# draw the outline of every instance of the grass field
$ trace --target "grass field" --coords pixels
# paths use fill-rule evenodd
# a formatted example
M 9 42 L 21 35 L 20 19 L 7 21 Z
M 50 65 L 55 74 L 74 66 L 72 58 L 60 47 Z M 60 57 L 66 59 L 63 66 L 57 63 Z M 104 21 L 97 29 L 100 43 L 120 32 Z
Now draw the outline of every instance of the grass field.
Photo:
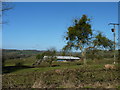
M 113 59 L 95 60 L 87 60 L 87 65 L 83 65 L 83 63 L 82 61 L 70 62 L 53 62 L 54 65 L 58 65 L 60 66 L 53 67 L 49 67 L 49 64 L 44 62 L 39 66 L 35 67 L 32 67 L 32 65 L 35 61 L 35 57 L 34 56 L 32 57 L 20 59 L 16 59 L 8 60 L 5 62 L 5 66 L 6 66 L 3 70 L 3 88 L 119 88 L 120 86 L 118 80 L 119 82 L 119 71 L 117 63 L 116 65 L 116 69 L 114 69 L 106 70 L 104 67 L 105 64 L 111 64 L 113 63 Z M 18 67 L 19 66 L 15 66 L 17 62 L 22 62 L 22 66 Z

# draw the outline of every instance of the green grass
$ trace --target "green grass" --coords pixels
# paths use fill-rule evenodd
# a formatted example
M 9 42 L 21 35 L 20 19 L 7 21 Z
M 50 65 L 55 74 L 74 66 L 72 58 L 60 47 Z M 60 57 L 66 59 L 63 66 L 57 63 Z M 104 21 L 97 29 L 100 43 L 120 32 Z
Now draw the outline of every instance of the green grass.
M 58 67 L 47 67 L 33 68 L 21 69 L 14 72 L 9 73 L 12 74 L 25 74 L 35 72 L 43 72 L 57 69 L 70 69 L 79 68 L 83 66 L 60 66 Z
M 61 66 L 53 67 L 49 67 L 49 64 L 44 62 L 42 63 L 41 64 L 41 65 L 34 68 L 15 68 L 11 69 L 11 71 L 8 69 L 11 72 L 5 73 L 3 75 L 3 87 L 6 88 L 10 87 L 13 88 L 31 88 L 36 82 L 38 83 L 34 86 L 36 87 L 39 86 L 39 87 L 58 88 L 73 88 L 77 87 L 88 88 L 93 88 L 98 87 L 98 88 L 102 87 L 103 88 L 110 87 L 114 88 L 115 87 L 119 88 L 118 81 L 118 70 L 105 70 L 104 67 L 105 64 L 110 64 L 113 62 L 112 59 L 106 59 L 102 60 L 89 60 L 87 61 L 87 65 L 83 65 L 83 62 L 79 61 L 81 62 L 54 62 L 52 63 L 56 65 L 60 65 Z M 32 65 L 35 61 L 35 57 L 28 57 L 30 58 L 18 59 L 8 60 L 5 62 L 5 66 L 15 66 L 16 63 L 21 62 L 26 66 L 32 66 Z M 41 80 L 41 85 L 38 85 L 38 84 Z M 56 70 L 60 70 L 60 72 L 56 72 Z M 109 85 L 109 86 L 106 85 L 110 84 Z
M 21 62 L 24 64 L 22 65 L 27 65 L 31 66 L 35 61 L 36 60 L 34 56 L 27 58 L 15 59 L 6 60 L 5 62 L 5 66 L 14 66 L 16 63 Z
M 35 72 L 43 72 L 51 70 L 60 69 L 74 69 L 79 68 L 83 69 L 87 68 L 88 69 L 90 68 L 94 70 L 95 69 L 103 68 L 105 64 L 113 62 L 112 61 L 112 59 L 108 60 L 107 59 L 105 60 L 88 60 L 87 63 L 89 65 L 85 66 L 81 65 L 84 64 L 80 61 L 81 62 L 58 62 L 54 61 L 53 64 L 57 65 L 61 65 L 57 67 L 49 67 L 49 64 L 45 62 L 42 62 L 41 65 L 35 68 L 26 68 L 15 70 L 14 70 L 10 73 L 8 74 L 23 74 Z M 32 66 L 32 65 L 35 61 L 36 60 L 35 57 L 30 57 L 28 58 L 20 59 L 16 59 L 8 60 L 5 62 L 5 66 L 15 66 L 16 63 L 21 62 L 24 64 L 22 65 L 28 66 Z

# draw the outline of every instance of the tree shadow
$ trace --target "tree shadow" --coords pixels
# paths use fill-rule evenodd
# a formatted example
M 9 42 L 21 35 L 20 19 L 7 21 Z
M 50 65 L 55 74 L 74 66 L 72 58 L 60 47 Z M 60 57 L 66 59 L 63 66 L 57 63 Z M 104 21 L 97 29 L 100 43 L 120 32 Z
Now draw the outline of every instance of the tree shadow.
M 2 74 L 5 74 L 17 71 L 22 69 L 33 68 L 35 68 L 31 66 L 27 66 L 21 65 L 23 66 L 6 66 L 2 68 Z

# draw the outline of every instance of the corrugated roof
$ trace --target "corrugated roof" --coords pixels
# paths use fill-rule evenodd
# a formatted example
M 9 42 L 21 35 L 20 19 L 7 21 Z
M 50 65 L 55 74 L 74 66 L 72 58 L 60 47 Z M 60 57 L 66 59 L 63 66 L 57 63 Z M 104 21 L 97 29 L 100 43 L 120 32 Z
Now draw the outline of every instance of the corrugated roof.
M 79 57 L 67 56 L 56 56 L 57 59 L 81 59 Z M 44 56 L 44 58 L 47 58 L 49 56 Z

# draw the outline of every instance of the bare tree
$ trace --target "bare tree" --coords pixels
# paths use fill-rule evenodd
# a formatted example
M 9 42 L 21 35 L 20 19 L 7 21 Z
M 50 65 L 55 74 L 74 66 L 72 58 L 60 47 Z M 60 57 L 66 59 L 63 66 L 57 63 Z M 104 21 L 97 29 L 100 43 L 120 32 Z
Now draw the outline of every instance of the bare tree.
M 13 7 L 9 4 L 11 3 L 4 2 L 1 0 L 0 1 L 0 25 L 5 24 L 3 23 L 7 23 L 6 22 L 2 20 L 2 18 L 6 11 L 11 10 Z M 2 60 L 1 59 L 2 63 L 2 68 L 4 66 L 5 60 L 4 58 L 1 58 Z M 1 28 L 1 27 L 0 26 L 0 28 Z M 2 52 L 2 51 L 1 50 L 1 52 Z M 2 56 L 2 55 L 1 54 L 1 56 Z
M 2 18 L 2 17 L 5 13 L 5 12 L 10 10 L 13 9 L 13 5 L 12 7 L 11 3 L 0 1 L 0 20 L 1 18 L 0 23 L 1 24 L 7 23 L 4 21 L 3 23 Z

